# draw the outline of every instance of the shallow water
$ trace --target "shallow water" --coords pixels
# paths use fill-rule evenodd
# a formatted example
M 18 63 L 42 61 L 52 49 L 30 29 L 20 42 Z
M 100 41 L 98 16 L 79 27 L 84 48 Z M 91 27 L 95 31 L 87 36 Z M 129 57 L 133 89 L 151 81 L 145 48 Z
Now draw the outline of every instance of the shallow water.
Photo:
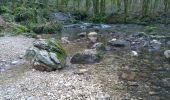
M 104 56 L 103 60 L 99 63 L 92 65 L 80 65 L 86 67 L 91 70 L 91 75 L 95 76 L 96 77 L 95 81 L 101 83 L 103 86 L 103 91 L 104 91 L 110 95 L 113 96 L 120 93 L 125 95 L 122 95 L 122 98 L 128 98 L 148 100 L 168 100 L 169 97 L 170 99 L 170 73 L 170 63 L 164 58 L 163 51 L 167 49 L 170 49 L 170 46 L 167 46 L 163 45 L 159 52 L 149 52 L 144 50 L 139 53 L 139 57 L 135 57 L 131 56 L 130 51 L 131 50 L 125 50 L 113 51 L 107 52 Z M 103 42 L 117 35 L 119 35 L 115 37 L 121 38 L 125 38 L 131 34 L 133 33 L 146 31 L 146 26 L 129 24 L 129 25 L 118 24 L 116 25 L 109 25 L 112 27 L 99 29 L 93 28 L 86 29 L 78 28 L 68 28 L 63 30 L 62 36 L 68 36 L 70 41 L 72 41 L 80 38 L 76 35 L 82 32 L 97 31 L 101 35 L 101 39 L 99 41 Z M 1 80 L 0 84 L 5 84 L 9 82 L 10 80 L 14 81 L 21 76 L 24 72 L 28 70 L 29 67 L 25 67 L 28 65 L 23 65 L 10 70 L 4 73 L 0 73 L 0 79 L 3 80 L 8 80 L 3 82 Z M 87 42 L 83 40 L 83 41 L 71 43 L 72 44 L 62 44 L 65 46 L 66 50 L 69 55 L 69 57 L 73 56 L 76 52 L 79 52 L 87 48 L 88 42 Z M 121 73 L 125 72 L 128 71 L 134 72 L 136 77 L 134 81 L 138 83 L 138 86 L 129 86 L 127 80 L 122 80 L 121 77 Z M 156 32 L 160 35 L 164 35 L 169 36 L 170 31 L 169 26 L 157 25 L 158 26 L 159 26 L 157 31 Z M 58 38 L 59 40 L 59 36 L 55 34 L 45 34 L 41 36 L 44 38 Z M 156 94 L 151 94 L 148 92 L 152 92 L 153 90 Z M 118 80 L 119 81 L 115 82 L 114 81 L 118 79 Z M 105 36 L 104 40 L 103 36 Z M 114 34 L 117 33 L 119 34 Z

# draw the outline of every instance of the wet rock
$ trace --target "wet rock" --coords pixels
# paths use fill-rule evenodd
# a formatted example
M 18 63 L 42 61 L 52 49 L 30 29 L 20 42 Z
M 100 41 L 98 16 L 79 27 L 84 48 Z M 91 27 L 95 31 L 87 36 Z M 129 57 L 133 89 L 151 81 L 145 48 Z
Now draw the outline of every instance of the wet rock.
M 100 54 L 96 51 L 98 50 L 92 49 L 87 49 L 83 51 L 83 52 L 75 54 L 71 59 L 71 63 L 74 64 L 92 64 L 97 62 L 101 59 Z
M 11 64 L 15 65 L 19 63 L 19 61 L 12 61 Z
M 65 44 L 69 44 L 70 42 L 68 39 L 68 37 L 62 37 L 61 40 L 61 42 Z
M 170 50 L 166 50 L 164 53 L 164 55 L 168 60 L 170 57 Z
M 166 79 L 162 79 L 162 83 L 163 87 L 168 88 L 170 88 L 170 78 L 164 78 Z
M 97 42 L 97 35 L 99 35 L 95 32 L 90 32 L 88 35 L 88 40 L 89 38 L 90 42 L 94 42 L 93 43 Z
M 138 56 L 138 52 L 137 51 L 133 51 L 131 52 L 132 56 Z
M 155 91 L 151 91 L 150 90 L 149 95 L 157 95 L 159 93 L 153 92 Z
M 86 38 L 87 34 L 86 32 L 81 32 L 83 33 L 79 33 L 78 36 L 81 38 Z
M 118 48 L 125 48 L 130 47 L 130 43 L 128 41 L 124 40 L 113 40 L 113 39 L 108 42 L 108 47 L 113 48 L 111 49 Z
M 160 42 L 157 40 L 152 40 L 149 45 L 149 51 L 156 51 L 160 50 L 161 46 L 161 42 Z
M 25 56 L 26 60 L 30 61 L 34 68 L 41 71 L 54 71 L 54 70 L 63 68 L 65 63 L 66 57 L 66 55 L 64 50 L 62 50 L 63 48 L 58 45 L 57 46 L 57 42 L 50 40 L 51 41 L 43 40 L 38 40 L 33 43 L 34 45 L 34 46 L 28 49 L 27 50 Z
M 168 41 L 167 44 L 170 45 L 170 41 Z

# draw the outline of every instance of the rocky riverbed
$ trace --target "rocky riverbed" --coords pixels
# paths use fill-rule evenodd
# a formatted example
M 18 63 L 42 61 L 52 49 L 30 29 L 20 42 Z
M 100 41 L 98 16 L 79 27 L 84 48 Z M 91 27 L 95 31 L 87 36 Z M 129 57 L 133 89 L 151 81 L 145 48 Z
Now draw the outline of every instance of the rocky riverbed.
M 62 100 L 96 100 L 94 99 L 101 100 L 168 100 L 170 95 L 170 73 L 170 63 L 165 57 L 163 53 L 165 50 L 170 49 L 169 43 L 169 39 L 163 38 L 154 38 L 144 34 L 141 35 L 141 31 L 143 28 L 138 26 L 133 28 L 132 26 L 123 26 L 117 26 L 112 28 L 112 29 L 101 31 L 98 33 L 106 32 L 107 36 L 100 34 L 98 41 L 101 42 L 106 42 L 110 40 L 114 41 L 119 40 L 126 41 L 130 43 L 130 48 L 123 48 L 125 42 L 112 42 L 112 46 L 116 46 L 116 48 L 109 50 L 105 53 L 103 58 L 100 62 L 93 64 L 88 65 L 86 64 L 70 64 L 69 62 L 69 67 L 64 68 L 64 69 L 52 72 L 42 72 L 34 70 L 29 63 L 23 63 L 19 59 L 20 64 L 4 72 L 0 72 L 0 80 L 4 80 L 0 82 L 0 99 L 4 100 L 8 99 L 17 100 L 23 99 L 30 100 L 53 100 L 57 99 Z M 0 55 L 5 60 L 12 59 L 7 64 L 13 61 L 17 61 L 20 56 L 24 54 L 26 49 L 32 44 L 33 39 L 26 38 L 21 36 L 17 37 L 4 37 L 0 38 L 0 48 L 3 48 Z M 71 57 L 77 53 L 89 48 L 89 42 L 85 39 L 78 39 L 72 41 L 73 37 L 67 37 L 70 39 L 70 43 L 66 44 L 63 44 L 68 54 L 68 62 L 71 58 Z M 164 29 L 160 35 L 169 36 L 169 34 L 164 35 L 169 31 L 165 30 Z M 8 56 L 7 54 L 11 54 L 13 56 Z M 115 27 L 118 30 L 114 30 Z M 66 34 L 63 36 L 67 36 Z M 136 27 L 138 30 L 137 32 Z

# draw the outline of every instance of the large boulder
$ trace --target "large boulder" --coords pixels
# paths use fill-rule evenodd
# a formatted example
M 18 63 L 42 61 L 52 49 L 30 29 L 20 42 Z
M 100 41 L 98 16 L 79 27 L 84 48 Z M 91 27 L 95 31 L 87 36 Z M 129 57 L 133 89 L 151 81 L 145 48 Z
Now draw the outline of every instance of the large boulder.
M 92 64 L 97 62 L 100 61 L 100 60 L 102 56 L 102 54 L 95 49 L 87 49 L 83 51 L 83 52 L 75 54 L 72 58 L 71 61 L 72 64 Z
M 33 45 L 34 46 L 28 49 L 27 50 L 25 56 L 26 60 L 30 61 L 34 68 L 41 71 L 52 71 L 63 68 L 65 64 L 66 57 L 66 53 L 62 46 L 60 44 L 53 40 L 47 40 L 39 39 L 41 40 L 34 41 Z

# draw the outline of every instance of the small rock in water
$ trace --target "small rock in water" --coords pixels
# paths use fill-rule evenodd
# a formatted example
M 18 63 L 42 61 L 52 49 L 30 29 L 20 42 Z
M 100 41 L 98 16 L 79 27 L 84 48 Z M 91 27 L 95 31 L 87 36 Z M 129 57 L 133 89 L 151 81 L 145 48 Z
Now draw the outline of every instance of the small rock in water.
M 87 33 L 85 32 L 81 32 L 83 33 L 79 33 L 78 36 L 81 38 L 85 38 L 87 35 Z
M 157 93 L 153 91 L 151 91 L 150 90 L 149 95 L 157 95 Z
M 166 50 L 164 53 L 164 55 L 168 60 L 170 57 L 170 50 Z
M 149 51 L 155 51 L 160 50 L 161 46 L 162 43 L 157 40 L 152 40 L 150 43 Z
M 167 44 L 170 45 L 170 41 L 168 41 Z
M 102 57 L 102 53 L 101 55 L 98 51 L 97 53 L 97 50 L 93 49 L 85 49 L 83 52 L 77 53 L 72 57 L 70 62 L 73 64 L 93 64 L 99 62 Z
M 71 43 L 70 42 L 68 39 L 68 37 L 62 37 L 61 39 L 62 43 L 67 44 Z
M 118 39 L 114 38 L 110 41 L 116 41 Z
M 21 55 L 20 54 L 19 59 L 23 59 L 23 55 Z
M 10 64 L 16 65 L 19 61 L 14 61 Z
M 132 56 L 138 56 L 138 55 L 137 51 L 132 51 L 131 54 L 132 52 Z

